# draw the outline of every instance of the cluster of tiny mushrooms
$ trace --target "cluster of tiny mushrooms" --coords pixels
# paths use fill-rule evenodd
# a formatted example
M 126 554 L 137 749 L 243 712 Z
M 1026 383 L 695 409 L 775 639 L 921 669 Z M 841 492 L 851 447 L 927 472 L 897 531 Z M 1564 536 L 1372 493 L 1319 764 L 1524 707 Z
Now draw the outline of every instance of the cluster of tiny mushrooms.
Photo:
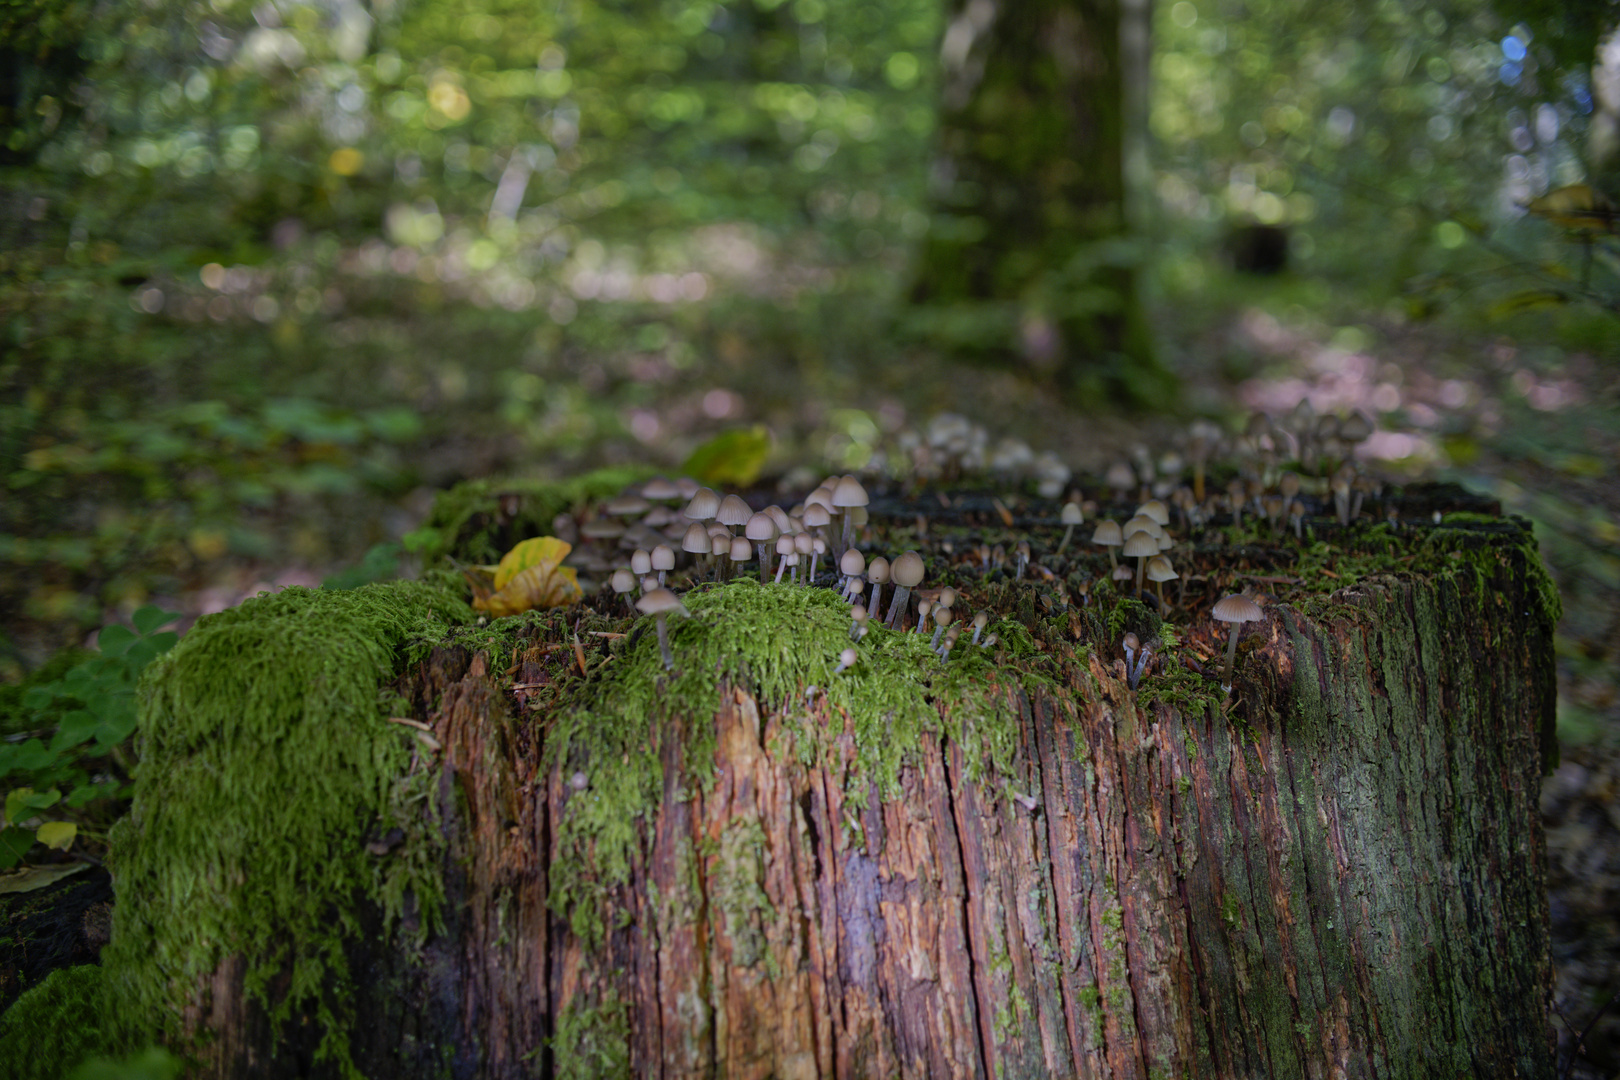
M 1302 538 L 1306 509 L 1299 496 L 1316 499 L 1347 527 L 1381 487 L 1356 469 L 1353 450 L 1375 430 L 1366 414 L 1316 416 L 1306 402 L 1281 421 L 1257 413 L 1236 438 L 1205 421 L 1195 422 L 1174 447 L 1157 454 L 1140 445 L 1101 476 L 1109 506 L 1136 506 L 1123 521 L 1098 516 L 1101 507 L 1070 484 L 1072 472 L 1051 454 L 1036 455 L 1020 440 L 1008 439 L 992 447 L 983 428 L 951 413 L 934 418 L 924 433 L 902 433 L 894 456 L 878 455 L 867 474 L 901 476 L 913 490 L 930 481 L 955 481 L 979 472 L 1001 481 L 1032 480 L 1042 498 L 1064 497 L 1057 520 L 1063 531 L 1050 553 L 1061 554 L 1091 517 L 1090 543 L 1107 551 L 1116 587 L 1170 612 L 1163 584 L 1180 578 L 1171 557 L 1177 546 L 1172 517 L 1183 533 L 1203 533 L 1220 515 L 1239 525 L 1247 513 L 1278 535 L 1290 531 Z M 783 588 L 827 585 L 851 603 L 849 637 L 856 646 L 875 624 L 893 631 L 925 633 L 932 621 L 931 648 L 947 661 L 968 624 L 976 647 L 993 648 L 997 635 L 983 637 L 990 615 L 984 610 L 963 621 L 956 589 L 945 587 L 917 597 L 915 622 L 910 621 L 913 596 L 925 577 L 925 561 L 917 550 L 867 557 L 869 491 L 855 475 L 829 476 L 792 507 L 754 506 L 738 493 L 722 495 L 689 479 L 656 478 L 599 504 L 583 523 L 564 514 L 555 524 L 559 536 L 610 545 L 612 556 L 579 551 L 570 563 L 609 575 L 605 587 L 655 620 L 663 666 L 674 669 L 666 619 L 688 614 L 669 577 L 681 565 L 687 582 L 724 581 L 757 570 L 761 584 Z M 1220 683 L 1229 694 L 1242 624 L 1265 618 L 1261 608 L 1247 594 L 1235 593 L 1217 600 L 1209 615 L 1230 627 Z M 1033 568 L 1051 579 L 1025 538 L 1008 561 L 1003 549 L 979 547 L 969 554 L 987 571 L 1010 561 L 1017 581 Z M 1122 641 L 1126 676 L 1134 690 L 1154 653 L 1128 632 Z M 1218 457 L 1237 472 L 1222 491 L 1206 490 L 1206 465 Z M 839 655 L 835 676 L 859 664 L 857 648 L 848 647 Z M 994 504 L 1009 528 L 1014 519 L 998 498 Z M 891 589 L 886 613 L 882 604 L 885 585 Z

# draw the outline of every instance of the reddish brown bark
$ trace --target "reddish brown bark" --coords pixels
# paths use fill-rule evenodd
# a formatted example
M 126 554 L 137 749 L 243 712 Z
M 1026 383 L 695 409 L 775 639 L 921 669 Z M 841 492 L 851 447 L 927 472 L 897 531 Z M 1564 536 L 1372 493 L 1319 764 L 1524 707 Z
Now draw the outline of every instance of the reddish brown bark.
M 963 745 L 938 736 L 903 769 L 897 796 L 851 783 L 855 742 L 843 715 L 813 708 L 832 750 L 805 766 L 786 715 L 733 686 L 716 714 L 715 782 L 706 791 L 683 775 L 680 739 L 664 731 L 663 800 L 640 829 L 631 879 L 612 893 L 606 940 L 590 949 L 547 904 L 549 868 L 566 857 L 554 829 L 576 793 L 561 772 L 539 772 L 546 716 L 515 716 L 508 684 L 553 678 L 555 661 L 533 657 L 511 677 L 485 672 L 485 659 L 442 648 L 413 675 L 413 697 L 445 749 L 440 804 L 447 839 L 450 922 L 415 965 L 379 936 L 357 943 L 356 1060 L 367 1075 L 512 1077 L 613 1074 L 677 1078 L 948 1077 L 1538 1077 L 1552 1074 L 1545 1012 L 1549 983 L 1543 853 L 1537 802 L 1552 630 L 1523 563 L 1504 557 L 1493 574 L 1434 582 L 1383 578 L 1343 591 L 1314 615 L 1278 605 L 1251 634 L 1230 713 L 1189 707 L 1126 686 L 1120 664 L 1056 639 L 1041 643 L 1064 677 L 1051 691 L 1006 690 L 1019 708 L 1019 746 L 1011 772 L 974 778 Z M 206 1022 L 227 1032 L 216 1075 L 288 1075 L 261 1062 L 263 1033 L 226 1010 Z

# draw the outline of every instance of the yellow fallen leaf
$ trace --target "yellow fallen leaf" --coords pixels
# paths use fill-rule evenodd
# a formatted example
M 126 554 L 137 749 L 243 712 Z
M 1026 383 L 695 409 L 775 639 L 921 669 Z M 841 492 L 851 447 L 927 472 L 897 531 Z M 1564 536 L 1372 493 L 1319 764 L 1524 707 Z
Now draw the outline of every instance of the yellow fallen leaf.
M 497 617 L 512 615 L 536 608 L 543 609 L 575 603 L 583 597 L 574 569 L 559 565 L 571 550 L 570 544 L 552 537 L 541 537 L 522 542 L 505 555 L 497 567 L 474 567 L 478 574 L 467 572 L 475 593 L 473 607 Z M 483 575 L 493 573 L 492 584 L 485 585 Z
M 724 433 L 698 447 L 683 465 L 682 472 L 709 486 L 749 487 L 758 479 L 770 449 L 770 432 L 762 425 L 756 425 L 749 429 L 739 429 Z
M 70 822 L 52 821 L 40 825 L 36 832 L 36 840 L 49 848 L 66 851 L 71 845 L 76 835 L 76 824 Z

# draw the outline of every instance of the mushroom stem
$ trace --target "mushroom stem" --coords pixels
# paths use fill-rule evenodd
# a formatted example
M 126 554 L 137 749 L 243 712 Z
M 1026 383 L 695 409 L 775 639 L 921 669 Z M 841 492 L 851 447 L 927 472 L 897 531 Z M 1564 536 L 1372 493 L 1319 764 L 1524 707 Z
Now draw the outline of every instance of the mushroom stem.
M 898 627 L 900 618 L 907 605 L 910 591 L 907 586 L 897 585 L 894 598 L 887 618 L 885 622 L 892 630 Z
M 1243 623 L 1239 622 L 1233 622 L 1230 627 L 1229 643 L 1227 648 L 1222 680 L 1223 687 L 1230 687 L 1235 661 L 1235 656 L 1238 639 Z
M 1117 569 L 1118 564 L 1114 549 L 1111 546 L 1107 548 L 1110 560 L 1111 570 Z
M 655 617 L 659 645 L 663 664 L 666 670 L 673 670 L 673 658 L 668 639 L 668 634 L 665 614 L 660 612 Z
M 1075 526 L 1071 524 L 1066 527 L 1064 535 L 1056 550 L 1060 555 L 1070 541 Z
M 783 574 L 787 567 L 786 557 L 781 557 L 778 562 L 776 573 L 774 579 L 774 584 L 781 584 L 782 580 Z
M 1136 593 L 1141 594 L 1143 587 L 1143 583 L 1147 556 L 1138 556 L 1137 560 L 1138 564 L 1135 581 L 1136 581 Z
M 880 599 L 881 595 L 882 583 L 876 582 L 872 582 L 872 589 L 868 605 L 868 615 L 875 618 L 881 606 Z
M 774 550 L 774 543 L 770 541 L 763 541 L 759 547 L 761 567 L 760 572 L 760 584 L 766 584 L 769 577 L 771 560 Z

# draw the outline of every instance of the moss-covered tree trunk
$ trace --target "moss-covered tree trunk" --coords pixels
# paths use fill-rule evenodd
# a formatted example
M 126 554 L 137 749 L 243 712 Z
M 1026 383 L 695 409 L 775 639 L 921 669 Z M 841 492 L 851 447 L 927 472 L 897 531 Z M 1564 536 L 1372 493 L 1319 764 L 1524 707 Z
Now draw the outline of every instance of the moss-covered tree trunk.
M 632 622 L 606 603 L 471 627 L 395 630 L 410 656 L 385 699 L 385 715 L 424 726 L 395 795 L 355 796 L 349 847 L 322 854 L 348 868 L 327 908 L 340 950 L 299 997 L 296 945 L 255 968 L 240 953 L 292 933 L 272 924 L 259 939 L 208 912 L 213 941 L 123 895 L 152 882 L 163 807 L 140 803 L 122 848 L 111 979 L 131 993 L 154 984 L 182 1005 L 166 1037 L 189 1042 L 207 1077 L 337 1075 L 345 1058 L 364 1076 L 959 1077 L 1550 1077 L 1549 967 L 1539 789 L 1554 701 L 1552 639 L 1556 605 L 1524 523 L 1467 518 L 1447 526 L 1363 531 L 1408 553 L 1338 563 L 1336 593 L 1304 588 L 1320 563 L 1276 568 L 1255 545 L 1206 545 L 1206 574 L 1240 574 L 1274 593 L 1244 638 L 1229 699 L 1215 681 L 1225 631 L 1195 617 L 1173 634 L 1137 602 L 1079 589 L 1083 574 L 963 583 L 964 595 L 998 614 L 999 646 L 934 657 L 922 635 L 871 631 L 855 669 L 833 672 L 847 611 L 830 589 L 741 583 L 686 593 L 691 616 L 671 629 L 677 668 L 666 674 L 647 620 Z M 149 726 L 173 710 L 208 706 L 181 678 L 227 641 L 247 672 L 293 622 L 243 644 L 246 614 L 189 635 L 150 691 Z M 187 863 L 164 871 L 229 909 L 257 870 L 221 868 L 190 838 Z M 1117 651 L 1126 626 L 1165 654 L 1132 690 Z M 325 709 L 333 668 L 315 668 L 306 697 L 275 692 L 292 716 Z M 310 622 L 331 594 L 283 595 L 274 613 Z M 418 729 L 371 715 L 356 731 L 411 742 Z M 367 889 L 356 863 L 416 891 Z M 225 710 L 206 739 L 241 739 Z M 402 914 L 405 933 L 383 934 L 383 911 Z M 269 772 L 299 750 L 264 749 Z M 379 604 L 392 594 L 380 586 L 350 604 Z M 1311 552 L 1355 547 L 1348 533 Z
M 946 348 L 1018 367 L 1052 383 L 1075 398 L 1162 405 L 1170 389 L 1165 371 L 1155 360 L 1139 300 L 1136 267 L 1142 253 L 1132 243 L 1126 186 L 1128 129 L 1147 76 L 1126 66 L 1146 63 L 1145 15 L 1136 13 L 1138 47 L 1122 48 L 1120 0 L 967 0 L 953 6 L 943 43 L 940 131 L 930 178 L 935 223 L 921 250 L 912 297 L 919 329 Z

